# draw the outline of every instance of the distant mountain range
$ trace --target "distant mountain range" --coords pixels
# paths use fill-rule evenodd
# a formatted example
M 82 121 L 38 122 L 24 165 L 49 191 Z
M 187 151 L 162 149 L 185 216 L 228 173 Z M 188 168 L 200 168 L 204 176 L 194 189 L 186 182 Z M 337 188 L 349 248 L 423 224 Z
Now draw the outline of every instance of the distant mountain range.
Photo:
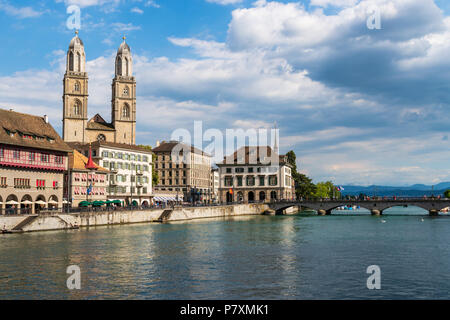
M 375 196 L 405 196 L 418 197 L 426 195 L 430 196 L 433 194 L 437 196 L 442 194 L 448 189 L 450 189 L 450 182 L 444 182 L 434 185 L 433 191 L 431 185 L 417 184 L 410 186 L 401 187 L 397 186 L 380 186 L 376 185 L 366 186 L 343 185 L 344 189 L 342 192 L 343 195 L 358 195 L 362 193 L 369 196 L 377 195 Z

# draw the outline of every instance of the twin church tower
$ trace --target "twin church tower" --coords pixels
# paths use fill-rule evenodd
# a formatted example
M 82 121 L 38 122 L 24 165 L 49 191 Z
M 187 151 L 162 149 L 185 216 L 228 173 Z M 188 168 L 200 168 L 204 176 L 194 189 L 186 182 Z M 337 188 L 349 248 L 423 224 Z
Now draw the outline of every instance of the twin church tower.
M 63 139 L 67 142 L 89 143 L 97 141 L 103 141 L 134 145 L 136 140 L 136 82 L 133 76 L 133 67 L 131 51 L 124 38 L 118 50 L 115 61 L 115 76 L 112 82 L 111 123 L 106 122 L 98 113 L 88 121 L 88 75 L 86 71 L 86 58 L 83 43 L 76 32 L 75 37 L 71 40 L 67 54 L 66 71 L 63 82 Z

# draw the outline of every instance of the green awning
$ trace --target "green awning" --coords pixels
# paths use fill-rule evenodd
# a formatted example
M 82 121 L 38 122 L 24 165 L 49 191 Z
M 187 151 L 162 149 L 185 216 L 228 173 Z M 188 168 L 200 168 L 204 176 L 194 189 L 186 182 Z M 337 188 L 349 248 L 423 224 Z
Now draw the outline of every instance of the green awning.
M 94 206 L 102 206 L 106 203 L 103 201 L 95 201 L 91 204 Z
M 121 204 L 123 203 L 119 200 L 113 200 L 112 203 L 117 204 Z
M 87 206 L 91 205 L 91 203 L 87 201 L 83 201 L 79 203 L 79 207 L 89 207 Z
M 137 206 L 138 204 L 136 200 L 135 199 L 132 203 L 133 206 Z

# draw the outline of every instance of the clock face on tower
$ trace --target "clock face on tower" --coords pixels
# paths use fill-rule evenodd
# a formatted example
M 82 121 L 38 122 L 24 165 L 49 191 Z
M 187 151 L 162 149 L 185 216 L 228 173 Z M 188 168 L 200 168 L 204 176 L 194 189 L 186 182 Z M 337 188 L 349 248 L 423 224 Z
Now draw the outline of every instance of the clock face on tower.
M 97 141 L 102 142 L 106 141 L 106 137 L 102 134 L 99 134 L 97 137 Z

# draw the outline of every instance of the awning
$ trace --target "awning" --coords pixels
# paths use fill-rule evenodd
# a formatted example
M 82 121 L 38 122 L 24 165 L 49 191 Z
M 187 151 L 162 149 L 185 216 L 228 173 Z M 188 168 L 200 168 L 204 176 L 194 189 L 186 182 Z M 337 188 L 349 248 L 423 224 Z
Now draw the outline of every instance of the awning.
M 155 201 L 165 201 L 163 202 L 170 201 L 177 201 L 177 197 L 175 196 L 156 196 L 152 199 Z M 178 196 L 178 201 L 182 201 L 183 200 L 183 196 L 181 195 Z
M 33 204 L 33 202 L 28 200 L 25 200 L 20 203 L 23 204 L 28 205 Z
M 17 201 L 11 200 L 5 203 L 8 205 L 18 205 L 19 203 Z
M 46 205 L 47 203 L 41 200 L 37 200 L 39 201 L 35 201 L 35 204 Z
M 49 200 L 48 203 L 51 204 L 58 204 L 58 202 L 54 200 Z

